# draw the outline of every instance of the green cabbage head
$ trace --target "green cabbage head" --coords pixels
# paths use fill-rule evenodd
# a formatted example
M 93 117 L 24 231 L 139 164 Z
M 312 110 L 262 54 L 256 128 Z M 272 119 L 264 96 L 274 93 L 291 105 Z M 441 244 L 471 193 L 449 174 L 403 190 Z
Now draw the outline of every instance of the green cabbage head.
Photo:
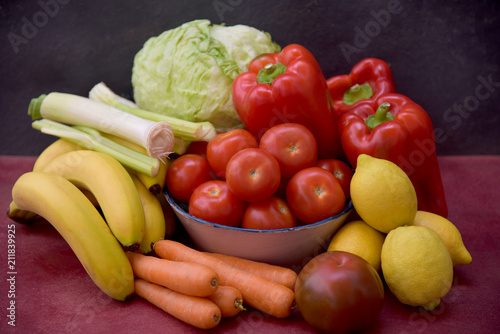
M 243 125 L 232 103 L 231 90 L 232 83 L 237 75 L 246 71 L 251 60 L 260 54 L 280 52 L 280 46 L 272 41 L 269 34 L 245 25 L 226 26 L 222 25 L 211 25 L 210 20 L 195 20 L 184 24 L 147 40 L 143 47 L 135 56 L 132 71 L 132 84 L 135 103 L 142 109 L 194 122 L 208 121 L 221 131 Z

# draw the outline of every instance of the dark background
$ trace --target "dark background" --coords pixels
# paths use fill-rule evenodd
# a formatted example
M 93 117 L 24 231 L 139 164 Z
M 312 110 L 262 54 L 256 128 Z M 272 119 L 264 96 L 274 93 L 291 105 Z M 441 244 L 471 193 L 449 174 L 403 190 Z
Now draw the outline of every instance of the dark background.
M 85 95 L 98 82 L 103 81 L 117 93 L 128 98 L 132 97 L 131 74 L 133 58 L 148 38 L 194 19 L 209 19 L 215 24 L 224 23 L 228 25 L 245 24 L 269 32 L 274 40 L 283 47 L 292 43 L 302 44 L 315 55 L 327 77 L 348 73 L 354 64 L 366 57 L 379 57 L 391 65 L 398 92 L 407 95 L 426 109 L 430 115 L 437 133 L 437 150 L 439 155 L 500 154 L 500 1 L 411 1 L 407 0 L 357 1 L 327 1 L 311 0 L 269 1 L 229 0 L 149 1 L 113 0 L 87 1 L 65 0 L 11 1 L 0 0 L 0 155 L 37 155 L 56 138 L 32 129 L 27 109 L 31 98 L 54 91 Z

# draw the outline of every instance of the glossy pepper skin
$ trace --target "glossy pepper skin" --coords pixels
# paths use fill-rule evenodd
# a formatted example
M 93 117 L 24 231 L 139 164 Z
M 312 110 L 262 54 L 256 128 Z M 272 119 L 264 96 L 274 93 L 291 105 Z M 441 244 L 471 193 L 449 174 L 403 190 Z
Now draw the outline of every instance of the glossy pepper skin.
M 396 93 L 396 89 L 391 69 L 385 61 L 374 58 L 365 58 L 354 66 L 349 74 L 334 76 L 327 80 L 327 84 L 333 101 L 335 110 L 338 114 L 342 114 L 354 108 L 361 103 L 366 102 L 370 102 L 385 94 Z M 344 103 L 344 98 L 347 94 L 348 103 Z M 368 89 L 367 92 L 364 88 Z
M 425 110 L 406 96 L 394 93 L 383 95 L 373 101 L 361 103 L 350 111 L 343 114 L 339 120 L 339 130 L 343 147 L 351 165 L 355 168 L 358 155 L 364 153 L 377 158 L 381 158 L 392 161 L 405 171 L 411 180 L 416 190 L 419 210 L 428 211 L 447 218 L 448 212 L 442 180 L 437 159 L 433 125 L 429 116 Z M 369 118 L 368 123 L 372 122 L 372 129 L 366 124 Z
M 287 123 L 299 123 L 307 127 L 316 138 L 319 158 L 333 158 L 341 156 L 342 149 L 337 128 L 338 118 L 333 109 L 332 102 L 325 78 L 315 57 L 305 47 L 295 44 L 287 45 L 280 53 L 260 55 L 249 64 L 248 71 L 239 75 L 232 84 L 232 97 L 235 108 L 247 129 L 255 136 L 260 139 L 266 130 L 278 124 Z

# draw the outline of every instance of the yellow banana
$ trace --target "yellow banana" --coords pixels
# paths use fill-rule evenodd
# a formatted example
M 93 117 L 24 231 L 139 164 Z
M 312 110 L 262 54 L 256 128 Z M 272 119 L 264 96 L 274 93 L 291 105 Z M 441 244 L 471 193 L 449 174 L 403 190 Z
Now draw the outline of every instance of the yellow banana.
M 48 146 L 42 152 L 37 158 L 33 167 L 33 171 L 42 171 L 48 163 L 49 163 L 56 157 L 65 153 L 76 150 L 83 149 L 83 147 L 72 142 L 64 139 L 58 139 Z M 9 207 L 8 216 L 12 219 L 20 223 L 29 224 L 34 222 L 39 219 L 39 215 L 19 209 L 14 202 L 11 202 Z M 91 194 L 87 192 L 86 195 L 89 195 L 89 199 L 92 199 Z M 93 203 L 96 204 L 95 200 Z
M 70 246 L 96 285 L 109 296 L 118 300 L 125 300 L 134 293 L 133 273 L 130 263 L 122 247 L 115 238 L 104 220 L 97 210 L 76 186 L 61 176 L 42 172 L 27 172 L 19 177 L 12 189 L 13 200 L 19 209 L 37 213 L 53 225 Z
M 170 160 L 166 158 L 160 160 L 160 166 L 157 174 L 153 177 L 139 172 L 135 172 L 135 174 L 141 181 L 145 185 L 148 190 L 154 194 L 162 193 L 165 183 L 167 170 L 170 164 Z
M 164 185 L 165 187 L 166 177 L 167 171 L 169 167 L 171 162 L 168 158 L 165 158 L 160 160 L 160 166 L 158 172 L 155 177 L 152 177 L 141 173 L 137 173 L 138 177 L 153 194 L 159 194 L 163 193 Z
M 158 172 L 155 176 L 150 176 L 130 169 L 129 171 L 135 174 L 141 181 L 152 193 L 157 194 L 162 192 L 165 184 L 165 180 L 167 171 L 170 161 L 167 157 L 160 160 L 160 166 Z M 143 147 L 120 137 L 105 133 L 102 133 L 103 136 L 116 142 L 117 143 L 141 153 L 147 154 L 147 150 Z
M 140 196 L 143 207 L 145 220 L 145 224 L 143 238 L 140 244 L 139 250 L 144 254 L 148 254 L 152 252 L 152 245 L 157 241 L 165 238 L 165 220 L 162 208 L 156 195 L 152 194 L 136 176 L 132 173 L 130 174 Z
M 86 196 L 95 207 L 99 207 L 99 203 L 94 195 L 90 190 L 83 188 L 81 188 L 82 193 Z
M 43 172 L 57 174 L 65 178 L 81 189 L 88 189 L 95 197 L 112 232 L 122 245 L 132 250 L 139 244 L 143 237 L 144 221 L 144 212 L 138 192 L 128 172 L 117 160 L 106 154 L 88 150 L 78 150 L 63 154 L 53 160 L 44 168 Z
M 45 148 L 42 152 L 37 158 L 33 167 L 33 171 L 42 171 L 48 163 L 49 163 L 55 158 L 65 153 L 77 150 L 86 149 L 81 146 L 70 141 L 63 139 L 59 139 L 54 142 Z
M 17 222 L 25 224 L 30 224 L 38 220 L 40 217 L 38 214 L 25 210 L 20 209 L 14 201 L 11 201 L 7 215 L 8 217 Z
M 52 160 L 61 155 L 72 151 L 81 150 L 87 150 L 84 147 L 63 138 L 57 140 L 51 144 L 39 155 L 34 164 L 33 171 L 42 171 Z M 87 196 L 94 206 L 98 206 L 98 203 L 93 194 L 89 191 L 85 189 L 79 189 Z

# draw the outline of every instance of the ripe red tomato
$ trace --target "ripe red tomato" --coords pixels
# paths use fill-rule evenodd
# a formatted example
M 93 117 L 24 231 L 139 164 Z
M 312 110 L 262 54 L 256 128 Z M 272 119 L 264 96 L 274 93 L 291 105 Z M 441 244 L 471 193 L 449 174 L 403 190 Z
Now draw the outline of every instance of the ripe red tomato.
M 335 215 L 343 210 L 345 202 L 345 196 L 341 187 L 333 174 L 319 167 L 310 167 L 300 171 L 293 176 L 288 183 L 286 193 L 288 203 L 292 211 L 298 219 L 307 224 L 314 223 Z
M 265 200 L 249 204 L 247 207 L 243 216 L 241 227 L 252 229 L 272 229 L 291 228 L 296 226 L 296 220 L 285 201 L 276 197 L 270 197 Z
M 280 168 L 278 163 L 271 154 L 259 148 L 247 148 L 237 153 L 231 158 L 227 164 L 226 173 L 226 180 L 230 189 L 236 196 L 245 201 L 251 202 L 255 202 L 263 200 L 273 195 L 279 187 L 281 178 L 280 173 Z
M 208 143 L 209 142 L 203 141 L 193 141 L 195 142 L 191 142 L 188 147 L 185 154 L 198 154 L 204 156 L 205 158 L 207 154 L 206 154 Z
M 194 154 L 187 154 L 181 156 L 173 161 L 167 170 L 166 179 L 166 186 L 172 196 L 181 202 L 188 203 L 192 193 L 197 186 L 209 180 L 213 179 L 212 172 L 206 158 L 200 155 Z
M 211 180 L 199 185 L 194 191 L 189 202 L 189 214 L 198 218 L 214 223 L 235 227 L 240 225 L 247 204 L 234 195 L 229 189 L 226 182 L 221 180 Z
M 339 333 L 350 333 L 369 329 L 376 321 L 382 309 L 384 297 L 384 289 L 382 281 L 376 270 L 366 261 L 357 255 L 340 251 L 333 251 L 319 254 L 303 267 L 298 276 L 295 287 L 295 298 L 297 306 L 305 321 L 318 332 Z
M 333 173 L 333 175 L 338 179 L 339 183 L 344 191 L 346 199 L 350 197 L 350 183 L 353 176 L 353 172 L 351 168 L 347 164 L 341 160 L 337 159 L 324 159 L 316 162 L 316 166 L 327 170 Z
M 282 177 L 286 178 L 290 178 L 297 172 L 305 168 L 314 166 L 317 159 L 317 145 L 315 137 L 310 130 L 301 124 L 293 123 L 285 123 L 274 126 L 266 131 L 260 140 L 259 147 L 271 153 L 276 159 L 280 165 Z
M 258 147 L 257 141 L 251 133 L 243 129 L 235 129 L 227 132 L 218 134 L 208 142 L 206 153 L 208 161 L 212 169 L 219 178 L 224 180 L 225 176 L 226 166 L 231 157 L 236 153 L 247 148 L 254 148 Z

